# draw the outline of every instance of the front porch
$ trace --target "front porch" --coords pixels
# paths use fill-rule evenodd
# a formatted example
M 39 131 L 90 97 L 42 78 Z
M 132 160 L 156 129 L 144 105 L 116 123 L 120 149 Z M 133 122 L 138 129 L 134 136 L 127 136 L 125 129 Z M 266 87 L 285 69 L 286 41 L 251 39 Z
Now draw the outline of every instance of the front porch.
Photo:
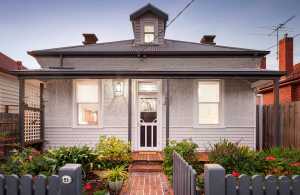
M 161 151 L 164 146 L 168 144 L 170 139 L 194 139 L 200 143 L 202 152 L 205 150 L 205 145 L 212 141 L 208 140 L 214 135 L 219 137 L 239 139 L 236 133 L 244 131 L 245 125 L 238 123 L 232 115 L 234 104 L 233 105 L 227 96 L 222 104 L 226 110 L 223 120 L 229 120 L 228 116 L 234 125 L 225 122 L 222 126 L 215 126 L 214 128 L 192 124 L 187 122 L 195 117 L 196 113 L 190 110 L 190 116 L 186 115 L 189 109 L 194 109 L 195 105 L 192 102 L 194 91 L 192 88 L 194 81 L 201 80 L 222 80 L 226 81 L 224 88 L 224 94 L 232 93 L 230 98 L 234 98 L 242 89 L 239 85 L 243 83 L 249 86 L 249 90 L 254 90 L 256 83 L 261 80 L 270 80 L 274 82 L 275 87 L 274 106 L 278 108 L 278 80 L 281 73 L 274 71 L 208 71 L 178 72 L 174 71 L 162 72 L 153 71 L 141 72 L 126 72 L 126 71 L 114 72 L 80 71 L 66 69 L 56 70 L 18 71 L 14 73 L 19 76 L 20 84 L 20 129 L 21 145 L 25 146 L 26 129 L 24 130 L 25 115 L 26 107 L 24 91 L 25 87 L 24 83 L 29 79 L 37 79 L 43 81 L 47 91 L 46 95 L 41 95 L 41 108 L 45 105 L 45 110 L 41 116 L 41 130 L 39 140 L 43 142 L 44 146 L 56 147 L 62 145 L 83 145 L 88 144 L 93 145 L 100 135 L 115 135 L 132 143 L 133 151 L 139 151 L 143 150 L 150 151 L 156 150 Z M 74 125 L 74 113 L 70 112 L 74 109 L 73 84 L 74 80 L 88 80 L 102 80 L 104 84 L 101 84 L 103 94 L 101 95 L 103 106 L 99 113 L 99 118 L 102 117 L 99 126 L 89 127 Z M 142 114 L 137 110 L 139 102 L 137 101 L 140 97 L 148 100 L 152 98 L 160 101 L 161 106 L 154 115 L 157 119 L 157 126 L 152 124 L 150 134 L 146 134 L 147 124 L 143 128 L 138 118 Z M 150 95 L 145 97 L 145 93 L 137 97 L 137 81 L 161 81 L 160 91 L 157 96 Z M 115 91 L 113 86 L 114 81 L 121 81 L 125 84 L 122 98 L 114 96 Z M 253 136 L 253 141 L 249 140 L 244 140 L 254 148 L 258 137 Z M 255 132 L 255 120 L 254 125 L 250 124 L 248 128 L 254 135 L 259 136 Z M 112 103 L 116 103 L 115 99 L 122 99 L 123 103 L 118 105 L 118 107 L 112 107 Z M 253 104 L 245 103 L 244 108 L 251 106 L 255 107 L 254 92 L 253 95 Z M 274 112 L 274 122 L 279 123 L 278 117 L 278 112 Z M 145 147 L 149 139 L 151 143 L 149 147 Z M 45 87 L 41 84 L 41 94 Z M 150 117 L 153 122 L 153 116 L 148 115 L 143 117 Z M 186 134 L 179 133 L 185 129 Z M 49 98 L 49 94 L 56 95 Z M 188 96 L 192 99 L 186 101 Z M 28 123 L 33 124 L 34 120 Z M 222 134 L 225 130 L 228 133 Z M 183 96 L 178 96 L 178 94 L 183 94 Z M 188 129 L 194 129 L 192 132 Z M 277 128 L 278 124 L 273 127 Z M 44 128 L 46 132 L 42 132 Z M 156 145 L 160 147 L 152 147 Z M 202 137 L 206 134 L 207 137 Z

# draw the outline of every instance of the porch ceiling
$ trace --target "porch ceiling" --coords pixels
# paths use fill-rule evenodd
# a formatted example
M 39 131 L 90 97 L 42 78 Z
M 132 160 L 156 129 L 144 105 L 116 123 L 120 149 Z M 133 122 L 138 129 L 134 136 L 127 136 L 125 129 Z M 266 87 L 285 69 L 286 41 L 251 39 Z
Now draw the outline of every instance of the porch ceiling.
M 65 79 L 92 78 L 96 79 L 99 78 L 129 78 L 168 79 L 176 79 L 174 78 L 183 79 L 208 78 L 226 78 L 230 77 L 250 79 L 259 80 L 264 79 L 268 80 L 278 78 L 284 75 L 286 73 L 281 71 L 263 70 L 233 70 L 223 69 L 218 70 L 216 69 L 212 70 L 190 71 L 123 71 L 125 70 L 117 71 L 104 71 L 86 70 L 64 69 L 39 69 L 37 70 L 26 70 L 12 71 L 10 72 L 20 78 L 27 79 Z

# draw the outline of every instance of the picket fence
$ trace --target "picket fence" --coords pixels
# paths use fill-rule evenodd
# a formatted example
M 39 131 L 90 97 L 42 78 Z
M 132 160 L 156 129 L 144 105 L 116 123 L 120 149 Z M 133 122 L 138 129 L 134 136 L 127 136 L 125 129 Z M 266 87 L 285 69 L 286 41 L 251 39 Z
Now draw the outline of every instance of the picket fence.
M 196 172 L 177 152 L 173 152 L 173 185 L 174 195 L 196 195 Z
M 265 177 L 257 175 L 251 176 L 242 175 L 238 178 L 231 175 L 225 175 L 225 169 L 221 166 L 217 164 L 206 164 L 204 173 L 205 191 L 205 195 L 300 195 L 300 175 L 290 177 L 282 176 L 278 177 L 270 175 Z
M 16 175 L 4 175 L 0 174 L 0 195 L 81 195 L 82 187 L 82 170 L 80 164 L 67 164 L 59 169 L 59 175 L 53 175 L 48 177 L 41 175 L 34 177 L 30 175 L 26 175 L 19 177 Z

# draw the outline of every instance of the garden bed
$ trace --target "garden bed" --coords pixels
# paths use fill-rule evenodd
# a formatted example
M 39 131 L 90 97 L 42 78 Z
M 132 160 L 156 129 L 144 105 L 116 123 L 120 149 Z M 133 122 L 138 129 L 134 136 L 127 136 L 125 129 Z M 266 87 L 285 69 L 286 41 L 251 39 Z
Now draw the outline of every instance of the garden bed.
M 222 140 L 218 143 L 211 146 L 209 151 L 206 156 L 206 153 L 197 153 L 198 145 L 190 141 L 185 140 L 180 142 L 171 142 L 164 150 L 165 157 L 163 165 L 165 174 L 168 176 L 170 184 L 172 183 L 173 165 L 172 153 L 175 151 L 183 157 L 197 172 L 197 187 L 202 193 L 204 186 L 203 171 L 204 163 L 214 163 L 222 165 L 225 169 L 227 174 L 231 174 L 236 177 L 238 177 L 243 174 L 250 175 L 273 175 L 277 176 L 286 175 L 284 176 L 300 175 L 300 150 L 294 149 L 273 148 L 271 149 L 257 152 L 251 149 L 247 146 L 242 145 L 238 143 L 233 143 L 226 140 Z
M 41 174 L 48 176 L 58 173 L 59 168 L 68 163 L 72 163 L 81 164 L 84 171 L 84 180 L 83 193 L 89 195 L 98 195 L 105 194 L 109 189 L 109 185 L 112 186 L 114 182 L 121 183 L 127 179 L 127 170 L 131 160 L 130 145 L 114 137 L 104 138 L 106 137 L 101 137 L 98 144 L 95 149 L 90 148 L 86 146 L 78 147 L 62 147 L 48 150 L 42 153 L 41 153 L 29 148 L 25 149 L 21 152 L 17 152 L 11 155 L 8 160 L 0 165 L 0 173 L 3 173 L 7 175 L 12 174 L 22 175 L 29 174 L 35 176 Z

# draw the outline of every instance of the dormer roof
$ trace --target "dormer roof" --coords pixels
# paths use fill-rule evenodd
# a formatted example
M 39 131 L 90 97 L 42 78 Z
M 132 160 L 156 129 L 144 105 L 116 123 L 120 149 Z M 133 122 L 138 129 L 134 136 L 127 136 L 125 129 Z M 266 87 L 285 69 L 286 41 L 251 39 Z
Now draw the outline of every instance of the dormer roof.
M 132 21 L 136 19 L 137 18 L 138 18 L 146 13 L 150 13 L 149 12 L 165 20 L 165 23 L 168 19 L 168 14 L 164 12 L 158 8 L 149 3 L 145 6 L 136 11 L 130 15 L 130 20 Z

